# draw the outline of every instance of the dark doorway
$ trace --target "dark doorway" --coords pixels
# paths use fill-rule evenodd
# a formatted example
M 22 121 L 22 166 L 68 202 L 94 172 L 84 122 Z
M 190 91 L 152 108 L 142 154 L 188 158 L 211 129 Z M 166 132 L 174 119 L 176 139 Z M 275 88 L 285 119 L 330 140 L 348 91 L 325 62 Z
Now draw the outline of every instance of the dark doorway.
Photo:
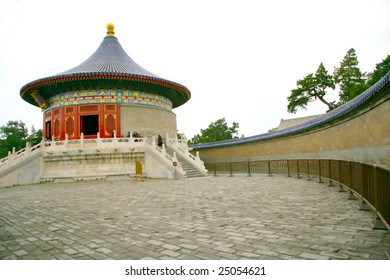
M 99 116 L 97 115 L 86 115 L 84 116 L 80 116 L 80 133 L 84 133 L 85 136 L 92 135 L 97 135 L 97 134 L 99 130 Z
M 51 130 L 51 121 L 47 121 L 45 124 L 45 136 L 47 139 L 51 139 L 52 135 Z

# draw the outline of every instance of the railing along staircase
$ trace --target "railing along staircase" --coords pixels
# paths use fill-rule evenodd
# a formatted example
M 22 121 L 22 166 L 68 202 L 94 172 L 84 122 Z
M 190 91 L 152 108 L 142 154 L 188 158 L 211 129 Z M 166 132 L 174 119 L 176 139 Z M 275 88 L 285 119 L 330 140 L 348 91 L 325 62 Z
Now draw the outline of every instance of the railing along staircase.
M 170 147 L 166 147 L 166 152 L 171 156 L 174 158 L 175 157 L 180 164 L 185 173 L 185 177 L 188 178 L 192 178 L 203 177 L 206 176 L 202 173 L 196 168 L 195 168 L 193 164 L 187 160 L 182 156 L 174 151 L 174 149 Z
M 178 161 L 185 172 L 187 178 L 194 178 L 207 176 L 208 171 L 204 166 L 204 162 L 200 158 L 198 152 L 196 157 L 189 152 L 189 150 L 186 139 L 175 139 L 171 138 L 167 135 L 165 140 L 166 146 L 165 148 L 166 152 Z

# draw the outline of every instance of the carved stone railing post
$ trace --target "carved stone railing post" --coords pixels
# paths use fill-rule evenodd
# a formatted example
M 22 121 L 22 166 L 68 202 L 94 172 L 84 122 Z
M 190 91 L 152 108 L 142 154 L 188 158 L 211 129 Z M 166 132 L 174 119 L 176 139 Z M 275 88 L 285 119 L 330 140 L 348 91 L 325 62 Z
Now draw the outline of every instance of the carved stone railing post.
M 101 133 L 97 132 L 97 149 L 99 150 L 101 147 L 101 141 L 100 134 Z
M 166 135 L 164 143 L 169 143 L 170 137 L 169 138 L 169 133 L 166 133 Z
M 69 146 L 69 139 L 68 134 L 65 134 L 65 139 L 64 146 L 67 150 Z
M 30 157 L 31 151 L 31 144 L 30 142 L 26 142 L 25 157 L 26 159 Z
M 166 151 L 165 144 L 162 144 L 162 147 L 161 147 L 163 154 L 166 154 Z
M 116 130 L 113 130 L 113 144 L 116 149 L 118 145 L 118 141 L 117 134 Z
M 83 149 L 84 147 L 84 133 L 81 133 L 80 138 L 80 148 Z
M 8 167 L 11 167 L 12 165 L 13 160 L 12 159 L 12 155 L 11 151 L 8 151 L 8 156 L 7 163 Z

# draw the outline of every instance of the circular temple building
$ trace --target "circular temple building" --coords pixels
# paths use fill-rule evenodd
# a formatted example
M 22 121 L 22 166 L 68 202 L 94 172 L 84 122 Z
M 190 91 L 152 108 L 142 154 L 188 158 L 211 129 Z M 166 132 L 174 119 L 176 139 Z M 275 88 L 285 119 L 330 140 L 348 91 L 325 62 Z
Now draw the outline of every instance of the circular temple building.
M 14 150 L 0 162 L 0 186 L 6 186 L 53 181 L 73 181 L 130 177 L 173 178 L 184 178 L 205 176 L 207 171 L 198 155 L 194 156 L 190 153 L 186 139 L 177 139 L 176 115 L 171 111 L 190 100 L 190 92 L 185 86 L 162 78 L 146 70 L 132 60 L 125 52 L 114 34 L 114 24 L 107 24 L 107 35 L 96 51 L 86 61 L 71 69 L 56 75 L 32 81 L 21 88 L 20 95 L 27 102 L 43 110 L 43 141 L 32 147 L 27 143 L 26 148 L 19 151 Z
M 43 111 L 43 136 L 49 139 L 64 140 L 67 134 L 68 139 L 80 139 L 81 135 L 87 138 L 112 138 L 115 132 L 117 137 L 126 137 L 135 132 L 147 135 L 168 135 L 174 139 L 177 133 L 176 116 L 171 110 L 182 105 L 190 99 L 190 91 L 182 85 L 159 77 L 146 70 L 132 60 L 126 53 L 114 35 L 114 24 L 107 24 L 107 35 L 97 50 L 86 61 L 75 67 L 59 74 L 30 82 L 21 88 L 20 94 L 23 99 L 33 105 L 40 107 Z

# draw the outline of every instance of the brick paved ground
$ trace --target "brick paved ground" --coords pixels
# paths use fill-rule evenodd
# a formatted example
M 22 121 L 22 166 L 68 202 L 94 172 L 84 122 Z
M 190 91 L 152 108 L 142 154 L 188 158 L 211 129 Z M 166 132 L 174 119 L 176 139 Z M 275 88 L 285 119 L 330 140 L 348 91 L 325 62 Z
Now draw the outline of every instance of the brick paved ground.
M 232 178 L 225 176 L 183 180 L 148 180 L 140 184 L 131 180 L 111 181 L 102 181 L 24 186 L 0 189 L 0 259 L 386 259 L 385 250 L 390 249 L 390 235 L 388 231 L 372 230 L 369 224 L 374 212 L 358 211 L 359 200 L 347 200 L 349 193 L 338 193 L 336 188 L 310 181 L 277 176 L 258 175 L 253 177 L 237 176 Z

